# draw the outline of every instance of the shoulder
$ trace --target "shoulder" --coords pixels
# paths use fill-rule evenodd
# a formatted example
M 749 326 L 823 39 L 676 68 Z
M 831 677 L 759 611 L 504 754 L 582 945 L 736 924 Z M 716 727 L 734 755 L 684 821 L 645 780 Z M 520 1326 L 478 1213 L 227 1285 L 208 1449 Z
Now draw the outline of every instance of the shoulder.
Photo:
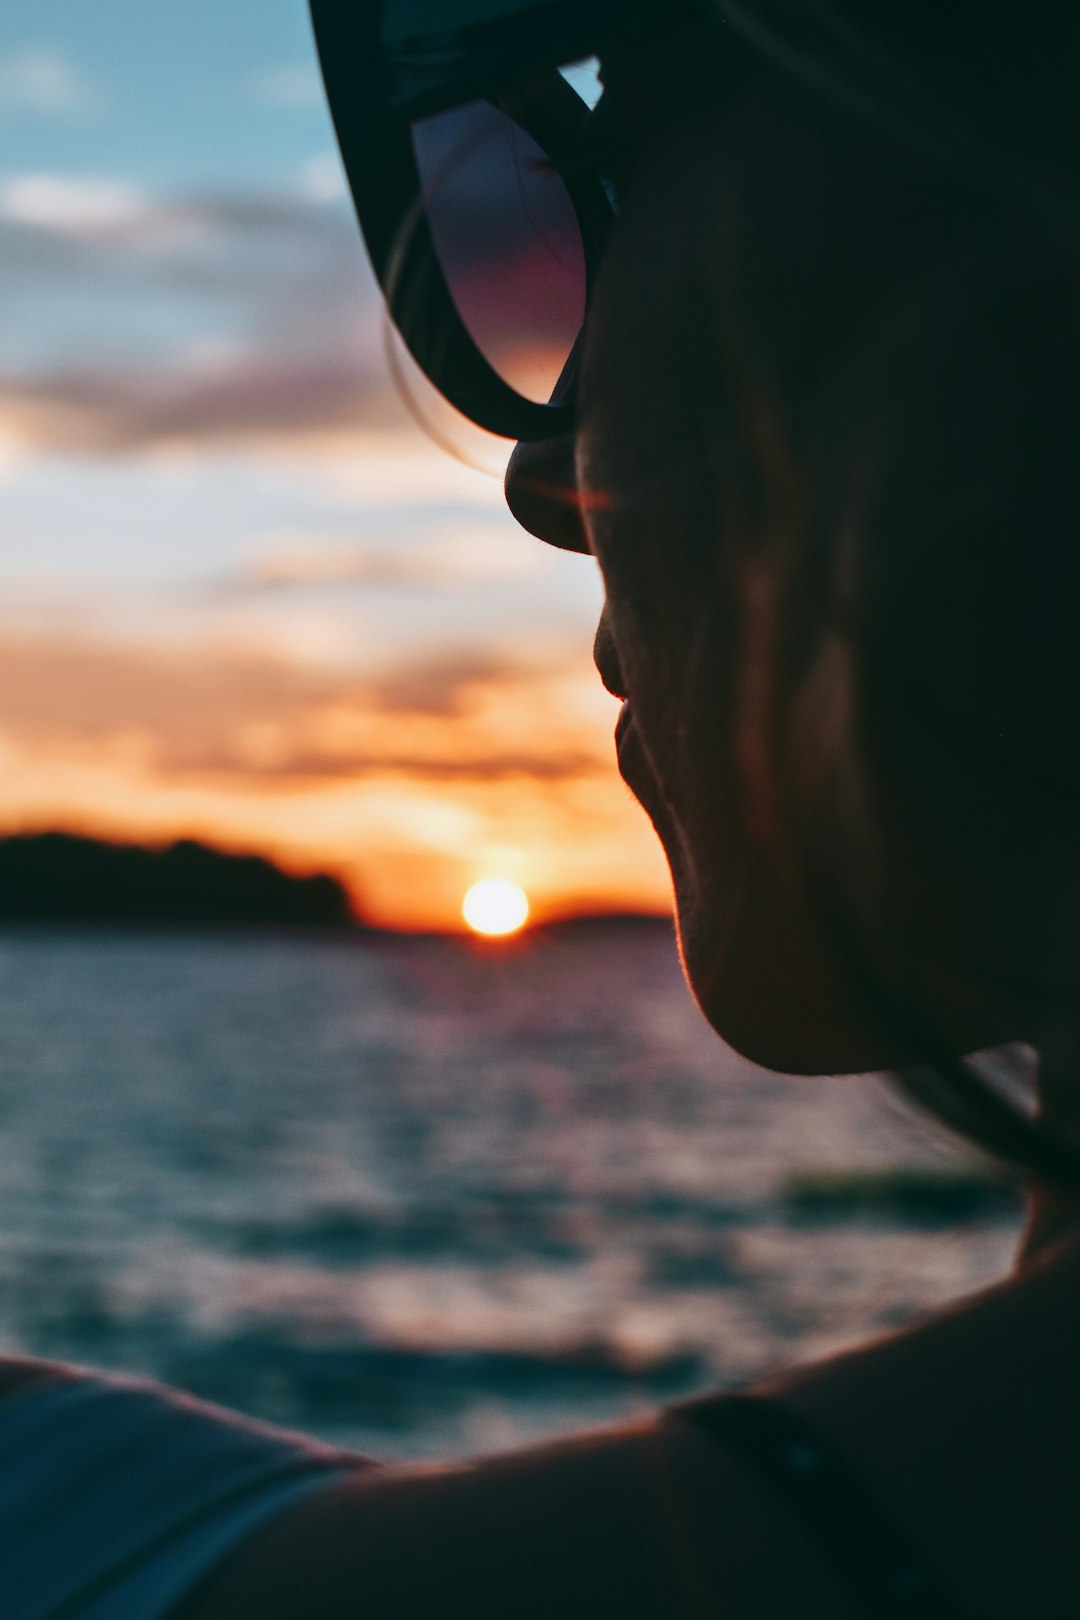
M 240 1547 L 176 1620 L 290 1620 L 301 1611 L 312 1620 L 407 1620 L 467 1613 L 471 1620 L 595 1620 L 595 1616 L 759 1620 L 789 1614 L 857 1620 L 843 1578 L 797 1511 L 735 1450 L 689 1422 L 670 1416 L 458 1467 L 384 1470 L 335 1487 Z M 921 1553 L 959 1605 L 991 1617 L 1043 1611 L 1055 1590 L 1076 1588 L 1075 1524 L 1080 1508 L 1072 1461 L 1080 1428 L 1080 1260 L 1034 1270 L 912 1330 L 776 1380 L 766 1388 L 821 1435 L 902 1539 Z
M 473 1620 L 594 1620 L 601 1615 L 657 1620 L 724 1615 L 733 1620 L 774 1620 L 778 1613 L 828 1614 L 831 1620 L 857 1620 L 810 1537 L 736 1460 L 682 1423 L 656 1419 L 466 1465 L 426 1469 L 386 1469 L 331 1489 L 237 1551 L 176 1620 L 235 1620 L 250 1613 L 264 1620 L 292 1620 L 300 1611 L 314 1620 L 406 1620 L 466 1614 Z
M 3 1356 L 0 1360 L 0 1402 L 9 1395 L 13 1395 L 36 1384 L 47 1381 L 72 1380 L 79 1376 L 77 1370 L 63 1363 L 36 1358 L 11 1356 Z
M 1080 1569 L 1074 1548 L 1080 1496 L 1074 1461 L 1080 1428 L 1080 1250 L 1075 1245 L 920 1325 L 773 1381 L 769 1389 L 831 1443 L 897 1529 L 924 1555 L 971 1610 L 989 1617 L 1042 1612 L 1062 1588 L 1074 1593 Z

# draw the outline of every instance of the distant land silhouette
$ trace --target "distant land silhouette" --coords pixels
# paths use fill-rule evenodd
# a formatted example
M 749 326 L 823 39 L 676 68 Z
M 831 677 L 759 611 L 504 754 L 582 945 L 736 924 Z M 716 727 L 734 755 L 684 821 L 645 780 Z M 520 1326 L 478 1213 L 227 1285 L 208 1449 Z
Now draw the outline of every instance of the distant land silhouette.
M 0 838 L 0 923 L 44 923 L 89 926 L 129 926 L 195 928 L 307 928 L 357 931 L 361 926 L 342 883 L 328 875 L 293 877 L 263 857 L 227 853 L 187 838 L 160 849 L 118 844 L 53 831 Z
M 661 931 L 674 934 L 674 922 L 672 913 L 612 911 L 569 913 L 554 916 L 537 925 L 546 931 L 565 936 L 577 936 L 588 937 L 594 934 L 634 931 L 638 932 Z

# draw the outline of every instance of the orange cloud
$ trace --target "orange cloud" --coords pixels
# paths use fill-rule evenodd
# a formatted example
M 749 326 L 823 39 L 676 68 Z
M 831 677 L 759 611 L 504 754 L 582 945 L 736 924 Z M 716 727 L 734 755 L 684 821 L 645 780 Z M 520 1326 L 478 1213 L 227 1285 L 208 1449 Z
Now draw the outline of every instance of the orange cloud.
M 0 820 L 7 827 L 59 825 L 127 837 L 164 838 L 190 833 L 232 848 L 258 848 L 294 867 L 332 867 L 346 877 L 366 915 L 397 928 L 457 926 L 461 894 L 478 876 L 505 875 L 523 883 L 539 915 L 583 907 L 663 909 L 668 882 L 655 840 L 615 774 L 610 745 L 611 709 L 586 662 L 516 663 L 466 654 L 360 676 L 316 670 L 287 660 L 194 649 L 163 653 L 56 636 L 0 640 Z

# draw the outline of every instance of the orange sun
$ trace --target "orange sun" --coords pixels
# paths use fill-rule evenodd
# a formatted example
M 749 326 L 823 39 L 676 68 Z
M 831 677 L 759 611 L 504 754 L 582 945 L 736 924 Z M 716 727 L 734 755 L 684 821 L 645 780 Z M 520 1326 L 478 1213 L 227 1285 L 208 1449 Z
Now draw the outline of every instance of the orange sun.
M 488 936 L 504 936 L 515 932 L 523 926 L 529 916 L 529 901 L 523 889 L 515 883 L 497 879 L 486 879 L 471 886 L 464 897 L 462 911 L 465 921 L 473 931 Z

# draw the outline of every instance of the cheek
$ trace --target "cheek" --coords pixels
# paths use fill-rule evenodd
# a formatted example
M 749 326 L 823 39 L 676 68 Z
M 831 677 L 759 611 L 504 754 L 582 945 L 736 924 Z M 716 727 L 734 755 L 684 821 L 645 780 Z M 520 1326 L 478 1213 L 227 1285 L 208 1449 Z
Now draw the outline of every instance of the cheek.
M 760 500 L 753 489 L 759 458 L 752 425 L 758 418 L 734 358 L 721 338 L 711 243 L 699 239 L 700 208 L 652 190 L 638 185 L 613 234 L 586 323 L 581 359 L 580 422 L 576 445 L 578 488 L 588 495 L 588 540 L 602 572 L 610 613 L 623 658 L 642 667 L 641 686 L 681 713 L 702 667 L 714 706 L 729 687 L 737 602 L 731 579 L 741 552 L 754 548 Z
M 730 597 L 723 587 L 723 542 L 712 507 L 708 458 L 694 451 L 695 411 L 688 398 L 664 399 L 649 345 L 635 352 L 635 366 L 626 366 L 627 348 L 613 343 L 598 351 L 593 377 L 598 386 L 578 439 L 578 487 L 603 494 L 584 515 L 590 545 L 604 582 L 607 615 L 636 714 L 663 724 L 672 737 L 683 730 L 697 693 L 705 686 L 714 712 L 726 683 L 718 668 L 731 641 L 725 603 Z
M 591 401 L 577 442 L 580 486 L 604 491 L 605 500 L 585 515 L 591 545 L 605 585 L 605 615 L 615 644 L 649 781 L 628 780 L 657 825 L 681 893 L 715 887 L 717 869 L 727 872 L 733 836 L 732 813 L 736 798 L 733 714 L 739 643 L 737 592 L 731 588 L 729 548 L 716 514 L 711 458 L 698 439 L 703 413 L 686 389 L 673 388 L 661 360 L 670 353 L 654 326 L 635 348 L 624 342 L 623 320 L 606 318 L 593 332 L 590 361 Z
M 675 220 L 647 229 L 642 211 L 621 218 L 590 315 L 582 359 L 582 418 L 577 444 L 579 488 L 604 495 L 585 515 L 590 544 L 604 577 L 608 620 L 625 679 L 644 768 L 638 781 L 632 758 L 623 772 L 654 821 L 671 865 L 686 970 L 700 1002 L 721 1034 L 731 1035 L 740 1005 L 757 1015 L 763 963 L 776 946 L 772 901 L 767 895 L 768 804 L 746 786 L 761 773 L 759 720 L 769 697 L 748 677 L 758 668 L 747 639 L 762 640 L 763 603 L 748 589 L 761 506 L 751 487 L 759 461 L 748 389 L 740 389 L 736 367 L 709 346 L 717 330 L 698 270 L 703 258 Z M 753 987 L 739 965 L 752 959 L 756 965 Z

